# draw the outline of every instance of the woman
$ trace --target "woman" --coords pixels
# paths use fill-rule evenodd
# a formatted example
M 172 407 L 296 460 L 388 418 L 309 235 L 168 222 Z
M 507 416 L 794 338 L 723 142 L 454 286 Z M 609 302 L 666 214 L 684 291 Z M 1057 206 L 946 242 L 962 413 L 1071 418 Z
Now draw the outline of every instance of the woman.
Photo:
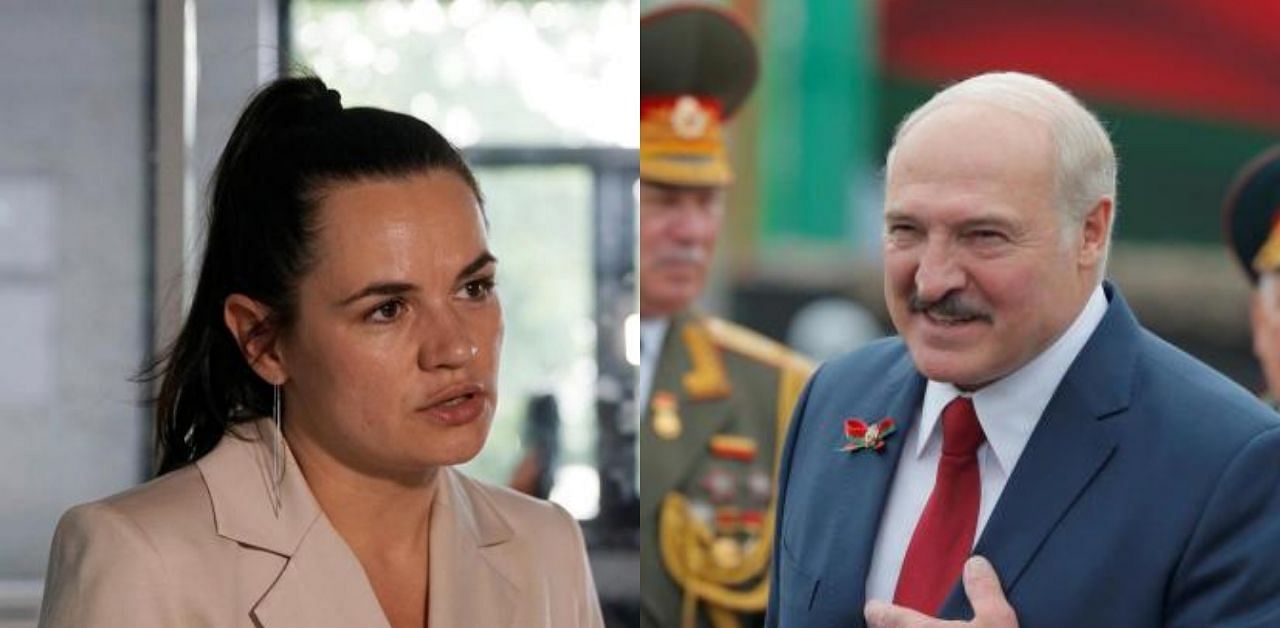
M 502 318 L 494 283 L 497 261 L 488 249 L 479 187 L 457 150 L 425 122 L 375 108 L 342 108 L 338 95 L 315 77 L 277 80 L 252 99 L 233 132 L 215 173 L 206 251 L 190 313 L 170 352 L 150 373 L 163 378 L 155 415 L 160 477 L 131 491 L 70 510 L 58 525 L 51 554 L 41 626 L 602 626 L 602 621 L 578 526 L 561 508 L 467 478 L 451 467 L 478 454 L 493 418 Z

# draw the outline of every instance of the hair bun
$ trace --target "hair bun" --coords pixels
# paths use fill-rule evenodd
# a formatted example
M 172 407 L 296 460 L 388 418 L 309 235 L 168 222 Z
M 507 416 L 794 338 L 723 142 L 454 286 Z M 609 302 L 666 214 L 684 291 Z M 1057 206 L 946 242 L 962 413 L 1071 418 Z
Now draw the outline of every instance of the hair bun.
M 339 114 L 344 110 L 340 93 L 332 88 L 327 88 L 306 99 L 305 112 L 308 118 L 315 120 L 325 119 Z
M 336 89 L 329 88 L 325 92 L 321 100 L 335 111 L 341 111 L 343 107 L 340 94 Z

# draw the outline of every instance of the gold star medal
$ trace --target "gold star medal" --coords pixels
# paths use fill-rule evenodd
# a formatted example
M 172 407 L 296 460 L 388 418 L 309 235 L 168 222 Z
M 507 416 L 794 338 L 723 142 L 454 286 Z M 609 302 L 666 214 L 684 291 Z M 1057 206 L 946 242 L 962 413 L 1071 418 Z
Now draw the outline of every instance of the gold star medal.
M 651 422 L 652 429 L 657 436 L 665 440 L 673 440 L 679 437 L 683 428 L 682 421 L 677 413 L 677 402 L 675 397 L 672 393 L 661 391 L 655 393 L 651 402 L 652 417 Z

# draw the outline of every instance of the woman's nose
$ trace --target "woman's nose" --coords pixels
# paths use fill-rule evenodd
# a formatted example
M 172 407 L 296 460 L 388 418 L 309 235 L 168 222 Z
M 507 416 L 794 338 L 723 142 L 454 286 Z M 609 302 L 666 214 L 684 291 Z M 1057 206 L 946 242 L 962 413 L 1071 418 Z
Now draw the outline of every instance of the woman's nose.
M 477 357 L 479 349 L 468 330 L 463 314 L 445 306 L 426 322 L 422 342 L 419 349 L 419 367 L 424 370 L 432 370 L 442 368 L 461 368 Z

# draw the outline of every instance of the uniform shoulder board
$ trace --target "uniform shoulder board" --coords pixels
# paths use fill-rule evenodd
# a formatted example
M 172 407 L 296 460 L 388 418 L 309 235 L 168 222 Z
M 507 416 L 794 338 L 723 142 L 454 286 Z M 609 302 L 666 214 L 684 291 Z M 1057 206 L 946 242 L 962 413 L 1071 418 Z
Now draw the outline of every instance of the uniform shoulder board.
M 807 375 L 815 369 L 812 362 L 783 345 L 754 331 L 719 318 L 707 317 L 703 322 L 713 341 L 722 348 L 738 353 L 780 369 L 801 371 Z

